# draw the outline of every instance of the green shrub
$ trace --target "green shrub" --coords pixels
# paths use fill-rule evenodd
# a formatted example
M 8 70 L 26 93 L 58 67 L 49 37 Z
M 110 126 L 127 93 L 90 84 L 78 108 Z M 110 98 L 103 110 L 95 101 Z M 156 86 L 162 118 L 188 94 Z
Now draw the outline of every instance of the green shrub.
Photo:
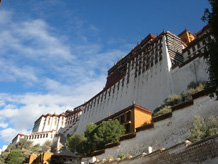
M 217 134 L 218 134 L 218 117 L 215 118 L 214 116 L 210 116 L 208 120 L 210 121 L 208 123 L 207 136 L 211 136 Z
M 188 89 L 194 88 L 195 89 L 198 85 L 199 87 L 200 82 L 199 81 L 197 82 L 193 82 L 195 81 L 192 82 L 188 85 Z
M 130 155 L 127 151 L 126 158 L 129 159 L 130 157 Z
M 192 142 L 196 142 L 201 140 L 207 137 L 214 135 L 218 133 L 218 118 L 213 117 L 215 116 L 210 116 L 207 123 L 205 122 L 204 118 L 203 118 L 199 116 L 195 116 L 195 119 L 191 128 L 190 129 L 191 133 L 188 135 L 187 139 L 191 141 Z
M 162 115 L 167 113 L 172 112 L 171 106 L 165 106 L 158 111 L 159 112 L 153 113 L 153 117 L 161 116 Z
M 118 158 L 123 159 L 124 157 L 124 155 L 123 154 L 119 154 L 118 157 Z
M 191 94 L 187 91 L 183 91 L 181 95 L 182 99 L 182 102 L 186 102 L 192 99 Z
M 189 92 L 191 95 L 201 91 L 204 90 L 205 86 L 203 83 L 199 83 L 199 85 L 194 88 L 190 88 L 189 91 Z
M 187 139 L 191 141 L 192 142 L 196 142 L 205 138 L 206 136 L 207 127 L 205 122 L 204 118 L 203 118 L 199 116 L 195 116 L 195 119 L 191 128 L 190 129 L 191 133 L 188 135 Z
M 167 99 L 165 100 L 165 104 L 168 106 L 173 106 L 178 104 L 182 102 L 182 97 L 178 95 L 174 94 L 172 95 Z

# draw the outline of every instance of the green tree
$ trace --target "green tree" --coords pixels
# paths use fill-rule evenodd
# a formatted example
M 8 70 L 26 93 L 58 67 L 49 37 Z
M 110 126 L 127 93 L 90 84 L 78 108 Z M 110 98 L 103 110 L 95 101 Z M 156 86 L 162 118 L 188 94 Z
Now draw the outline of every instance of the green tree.
M 105 147 L 103 146 L 108 143 L 112 143 L 118 141 L 119 141 L 120 136 L 124 135 L 125 134 L 125 130 L 124 126 L 120 124 L 118 120 L 112 120 L 108 121 L 104 121 L 97 127 L 96 132 L 95 131 L 93 138 L 94 136 L 94 141 L 97 145 L 97 149 L 101 149 Z
M 82 136 L 82 134 L 78 134 L 78 136 L 75 135 L 69 138 L 67 142 L 67 144 L 70 150 L 75 151 L 75 147 L 77 152 L 85 156 L 87 156 L 91 155 L 94 150 L 100 149 L 104 148 L 104 145 L 108 143 L 119 141 L 119 137 L 125 134 L 125 129 L 123 125 L 120 125 L 119 121 L 117 120 L 111 120 L 109 121 L 103 121 L 101 124 L 97 125 L 93 123 L 89 123 L 86 127 L 86 131 L 84 133 L 84 138 L 81 140 L 79 140 L 79 136 Z M 79 144 L 75 143 L 76 141 L 80 142 Z
M 84 135 L 84 133 L 78 133 L 73 136 L 69 137 L 67 141 L 66 142 L 66 143 L 68 147 L 72 152 L 76 152 L 76 147 L 82 142 L 86 141 L 86 139 Z
M 211 12 L 208 8 L 206 9 L 205 10 L 204 15 L 202 18 L 203 21 L 207 23 L 208 23 L 208 25 L 213 37 L 213 39 L 208 39 L 207 49 L 208 47 L 208 49 L 204 56 L 207 59 L 209 76 L 209 80 L 206 85 L 206 89 L 211 96 L 214 96 L 214 92 L 218 97 L 218 71 L 217 67 L 218 63 L 218 23 L 218 1 L 216 0 L 208 0 L 211 6 Z
M 21 138 L 23 139 L 20 139 L 18 143 L 16 145 L 16 149 L 29 149 L 33 146 L 33 142 L 29 141 L 25 138 Z
M 207 131 L 207 135 L 208 137 L 213 135 L 218 134 L 218 119 L 213 116 L 211 116 L 210 118 L 209 116 L 209 121 Z
M 203 139 L 207 136 L 207 126 L 205 122 L 204 118 L 203 118 L 199 116 L 195 116 L 195 119 L 193 125 L 190 129 L 191 132 L 187 138 L 189 140 L 192 142 L 196 142 Z
M 0 157 L 0 164 L 4 164 L 5 163 L 5 159 L 1 156 Z
M 192 142 L 196 142 L 203 139 L 207 137 L 209 137 L 218 133 L 218 117 L 210 116 L 208 119 L 207 124 L 204 119 L 205 118 L 203 118 L 199 116 L 195 116 L 195 119 L 192 127 L 190 128 L 191 132 L 188 136 L 187 139 L 191 141 Z
M 13 151 L 9 153 L 7 159 L 6 160 L 6 164 L 21 164 L 23 162 L 24 158 L 21 152 L 17 151 Z

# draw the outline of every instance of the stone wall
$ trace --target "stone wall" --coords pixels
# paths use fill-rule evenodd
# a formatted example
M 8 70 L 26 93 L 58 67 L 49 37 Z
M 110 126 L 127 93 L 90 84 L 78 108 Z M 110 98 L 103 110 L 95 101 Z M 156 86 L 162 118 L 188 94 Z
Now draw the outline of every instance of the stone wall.
M 163 150 L 158 150 L 150 154 L 146 155 L 140 155 L 135 157 L 131 159 L 126 159 L 119 161 L 115 160 L 111 162 L 105 162 L 103 163 L 118 164 L 185 164 L 183 163 L 190 164 L 198 164 L 202 163 L 207 164 L 217 164 L 218 162 L 218 134 L 188 146 L 186 146 L 184 142 L 176 145 L 170 148 Z M 101 164 L 104 162 L 102 161 L 98 162 L 95 163 L 97 164 Z
M 148 147 L 152 147 L 153 151 L 159 150 L 161 148 L 169 148 L 175 145 L 184 141 L 190 132 L 190 128 L 194 120 L 194 116 L 199 115 L 207 119 L 210 115 L 218 116 L 218 101 L 211 99 L 207 96 L 203 96 L 195 99 L 190 103 L 186 103 L 186 107 L 184 106 L 180 106 L 179 109 L 176 109 L 164 119 L 155 121 L 152 127 L 142 128 L 138 130 L 135 137 L 126 140 L 120 141 L 120 145 L 106 149 L 103 154 L 97 156 L 97 159 L 101 160 L 105 158 L 109 158 L 111 156 L 116 159 L 119 154 L 123 154 L 126 155 L 127 153 L 133 156 L 139 155 L 143 152 L 148 152 Z

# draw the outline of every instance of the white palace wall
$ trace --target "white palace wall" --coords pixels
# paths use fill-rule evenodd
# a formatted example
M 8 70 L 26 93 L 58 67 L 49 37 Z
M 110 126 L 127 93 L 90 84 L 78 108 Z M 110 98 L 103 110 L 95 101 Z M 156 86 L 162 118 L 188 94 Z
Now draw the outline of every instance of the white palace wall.
M 76 133 L 84 131 L 86 126 L 90 122 L 97 122 L 102 119 L 106 117 L 110 114 L 113 114 L 129 106 L 134 102 L 139 105 L 147 108 L 153 110 L 158 106 L 162 104 L 163 100 L 167 97 L 172 94 L 170 87 L 172 80 L 170 76 L 169 68 L 171 64 L 169 58 L 169 54 L 167 50 L 165 37 L 162 37 L 162 40 L 160 40 L 162 55 L 162 59 L 155 64 L 147 71 L 143 72 L 135 78 L 135 71 L 137 61 L 135 57 L 134 63 L 134 67 L 132 70 L 132 63 L 129 63 L 129 68 L 124 78 L 124 84 L 122 87 L 122 79 L 110 88 L 105 91 L 99 95 L 100 98 L 103 97 L 102 103 L 100 100 L 98 105 L 97 100 L 93 99 L 90 103 L 93 106 L 87 110 L 82 114 L 79 123 Z M 127 78 L 129 75 L 129 81 L 127 84 Z M 109 95 L 108 91 L 111 91 L 110 96 Z M 115 86 L 115 90 L 113 94 L 113 92 Z M 155 101 L 153 100 L 155 96 Z
M 187 136 L 190 132 L 189 128 L 190 128 L 194 120 L 194 116 L 199 115 L 206 119 L 210 116 L 218 116 L 218 101 L 217 101 L 206 96 L 199 98 L 194 100 L 194 104 L 183 109 L 180 109 L 173 112 L 171 117 L 154 123 L 154 128 L 149 129 L 142 131 L 136 132 L 136 137 L 128 140 L 121 141 L 119 146 L 114 147 L 105 149 L 105 153 L 97 156 L 97 159 L 101 160 L 105 158 L 109 158 L 111 155 L 115 160 L 120 153 L 125 155 L 128 153 L 133 156 L 139 155 L 143 152 L 147 152 L 149 146 L 151 146 L 154 151 L 158 150 L 162 148 L 168 148 L 185 141 Z
M 174 86 L 173 93 L 177 94 L 181 94 L 184 90 L 187 90 L 187 86 L 192 82 L 205 81 L 207 81 L 208 77 L 207 69 L 207 65 L 204 58 L 202 57 L 198 57 L 186 64 L 181 67 L 178 66 L 171 71 L 172 75 L 173 82 Z
M 127 66 L 127 71 L 123 79 L 119 81 L 110 88 L 104 90 L 87 104 L 83 108 L 83 113 L 79 122 L 77 130 L 75 131 L 76 133 L 84 131 L 86 126 L 90 122 L 97 122 L 108 116 L 109 114 L 113 114 L 129 106 L 134 102 L 139 105 L 149 109 L 153 111 L 154 109 L 163 104 L 164 100 L 173 94 L 181 94 L 185 90 L 187 90 L 187 86 L 192 82 L 199 81 L 205 81 L 208 79 L 208 75 L 206 71 L 207 65 L 203 58 L 199 56 L 191 61 L 184 64 L 183 66 L 172 68 L 171 58 L 169 52 L 168 48 L 169 48 L 166 37 L 176 37 L 173 33 L 167 32 L 163 37 L 159 39 L 158 43 L 154 49 L 158 48 L 158 53 L 161 52 L 162 59 L 155 64 L 147 70 L 143 72 L 143 71 L 135 77 L 137 70 L 142 67 L 142 62 L 140 65 L 139 63 L 145 54 L 143 53 L 130 62 Z

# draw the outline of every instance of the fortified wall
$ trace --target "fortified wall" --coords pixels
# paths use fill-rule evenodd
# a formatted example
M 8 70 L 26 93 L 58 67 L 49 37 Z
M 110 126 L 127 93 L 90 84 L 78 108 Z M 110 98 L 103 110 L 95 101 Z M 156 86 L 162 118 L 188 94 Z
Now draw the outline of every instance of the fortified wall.
M 177 106 L 173 107 L 173 112 L 167 114 L 158 119 L 153 119 L 153 124 L 138 128 L 136 133 L 129 134 L 125 136 L 121 137 L 120 142 L 108 145 L 105 150 L 101 150 L 97 151 L 93 154 L 98 160 L 107 159 L 112 156 L 115 160 L 120 153 L 126 155 L 127 153 L 134 157 L 142 154 L 142 152 L 148 153 L 148 148 L 151 147 L 152 151 L 156 151 L 162 148 L 166 148 L 166 149 L 185 141 L 187 136 L 190 132 L 190 128 L 192 125 L 194 120 L 194 116 L 199 115 L 207 120 L 209 116 L 218 116 L 218 100 L 212 99 L 207 96 L 199 97 L 199 94 L 193 95 L 194 99 L 188 102 L 181 104 Z
M 55 135 L 56 137 L 58 133 L 63 139 L 76 133 L 83 132 L 86 126 L 90 121 L 95 123 L 132 105 L 133 103 L 152 111 L 163 103 L 166 98 L 173 94 L 179 94 L 184 91 L 191 82 L 207 81 L 208 77 L 207 71 L 207 64 L 201 54 L 205 52 L 207 39 L 212 37 L 211 36 L 206 26 L 202 30 L 194 35 L 190 32 L 186 30 L 177 36 L 168 31 L 164 31 L 159 35 L 157 36 L 150 34 L 146 37 L 124 57 L 120 60 L 112 67 L 108 71 L 107 81 L 103 90 L 97 94 L 85 103 L 77 107 L 72 111 L 67 111 L 59 115 L 53 114 L 42 115 L 34 124 L 33 132 L 31 134 L 23 135 L 22 136 L 33 142 L 43 144 L 49 137 L 49 140 L 56 142 Z M 158 129 L 157 135 L 165 132 L 165 124 L 163 129 Z M 177 143 L 183 139 L 180 137 L 176 137 L 173 142 Z M 15 145 L 19 140 L 19 136 L 12 141 Z M 187 116 L 188 118 L 185 123 L 186 124 L 190 123 L 191 118 Z M 165 138 L 174 130 L 170 129 Z M 154 141 L 154 140 L 148 142 L 151 146 Z M 180 119 L 186 120 L 184 118 L 177 118 L 176 122 Z M 154 144 L 155 149 L 160 146 Z M 181 123 L 181 129 L 183 129 L 183 125 Z M 184 134 L 183 130 L 180 134 Z M 150 133 L 146 135 L 154 135 Z
M 114 65 L 108 72 L 107 82 L 103 90 L 84 104 L 81 105 L 83 112 L 75 133 L 84 131 L 86 126 L 90 122 L 97 122 L 108 116 L 109 114 L 113 114 L 129 106 L 134 102 L 139 105 L 153 111 L 156 108 L 161 105 L 166 98 L 173 94 L 178 94 L 187 89 L 187 86 L 192 82 L 207 81 L 208 75 L 206 71 L 207 65 L 201 54 L 205 51 L 205 38 L 209 36 L 205 31 L 201 31 L 197 37 L 199 41 L 195 44 L 191 44 L 190 46 L 185 43 L 177 36 L 168 31 L 164 32 L 157 36 L 150 34 L 128 54 Z
M 218 144 L 218 134 L 213 136 L 206 139 L 191 145 L 187 146 L 185 142 L 183 142 L 167 149 L 163 150 L 164 149 L 158 150 L 156 151 L 147 155 L 140 155 L 135 157 L 131 159 L 125 159 L 120 161 L 116 161 L 116 160 L 110 162 L 110 164 L 162 164 L 182 164 L 186 163 L 191 164 L 197 164 L 201 163 L 210 164 L 217 164 L 218 162 L 218 148 L 217 150 Z M 96 164 L 103 164 L 102 160 L 101 162 L 96 162 Z

